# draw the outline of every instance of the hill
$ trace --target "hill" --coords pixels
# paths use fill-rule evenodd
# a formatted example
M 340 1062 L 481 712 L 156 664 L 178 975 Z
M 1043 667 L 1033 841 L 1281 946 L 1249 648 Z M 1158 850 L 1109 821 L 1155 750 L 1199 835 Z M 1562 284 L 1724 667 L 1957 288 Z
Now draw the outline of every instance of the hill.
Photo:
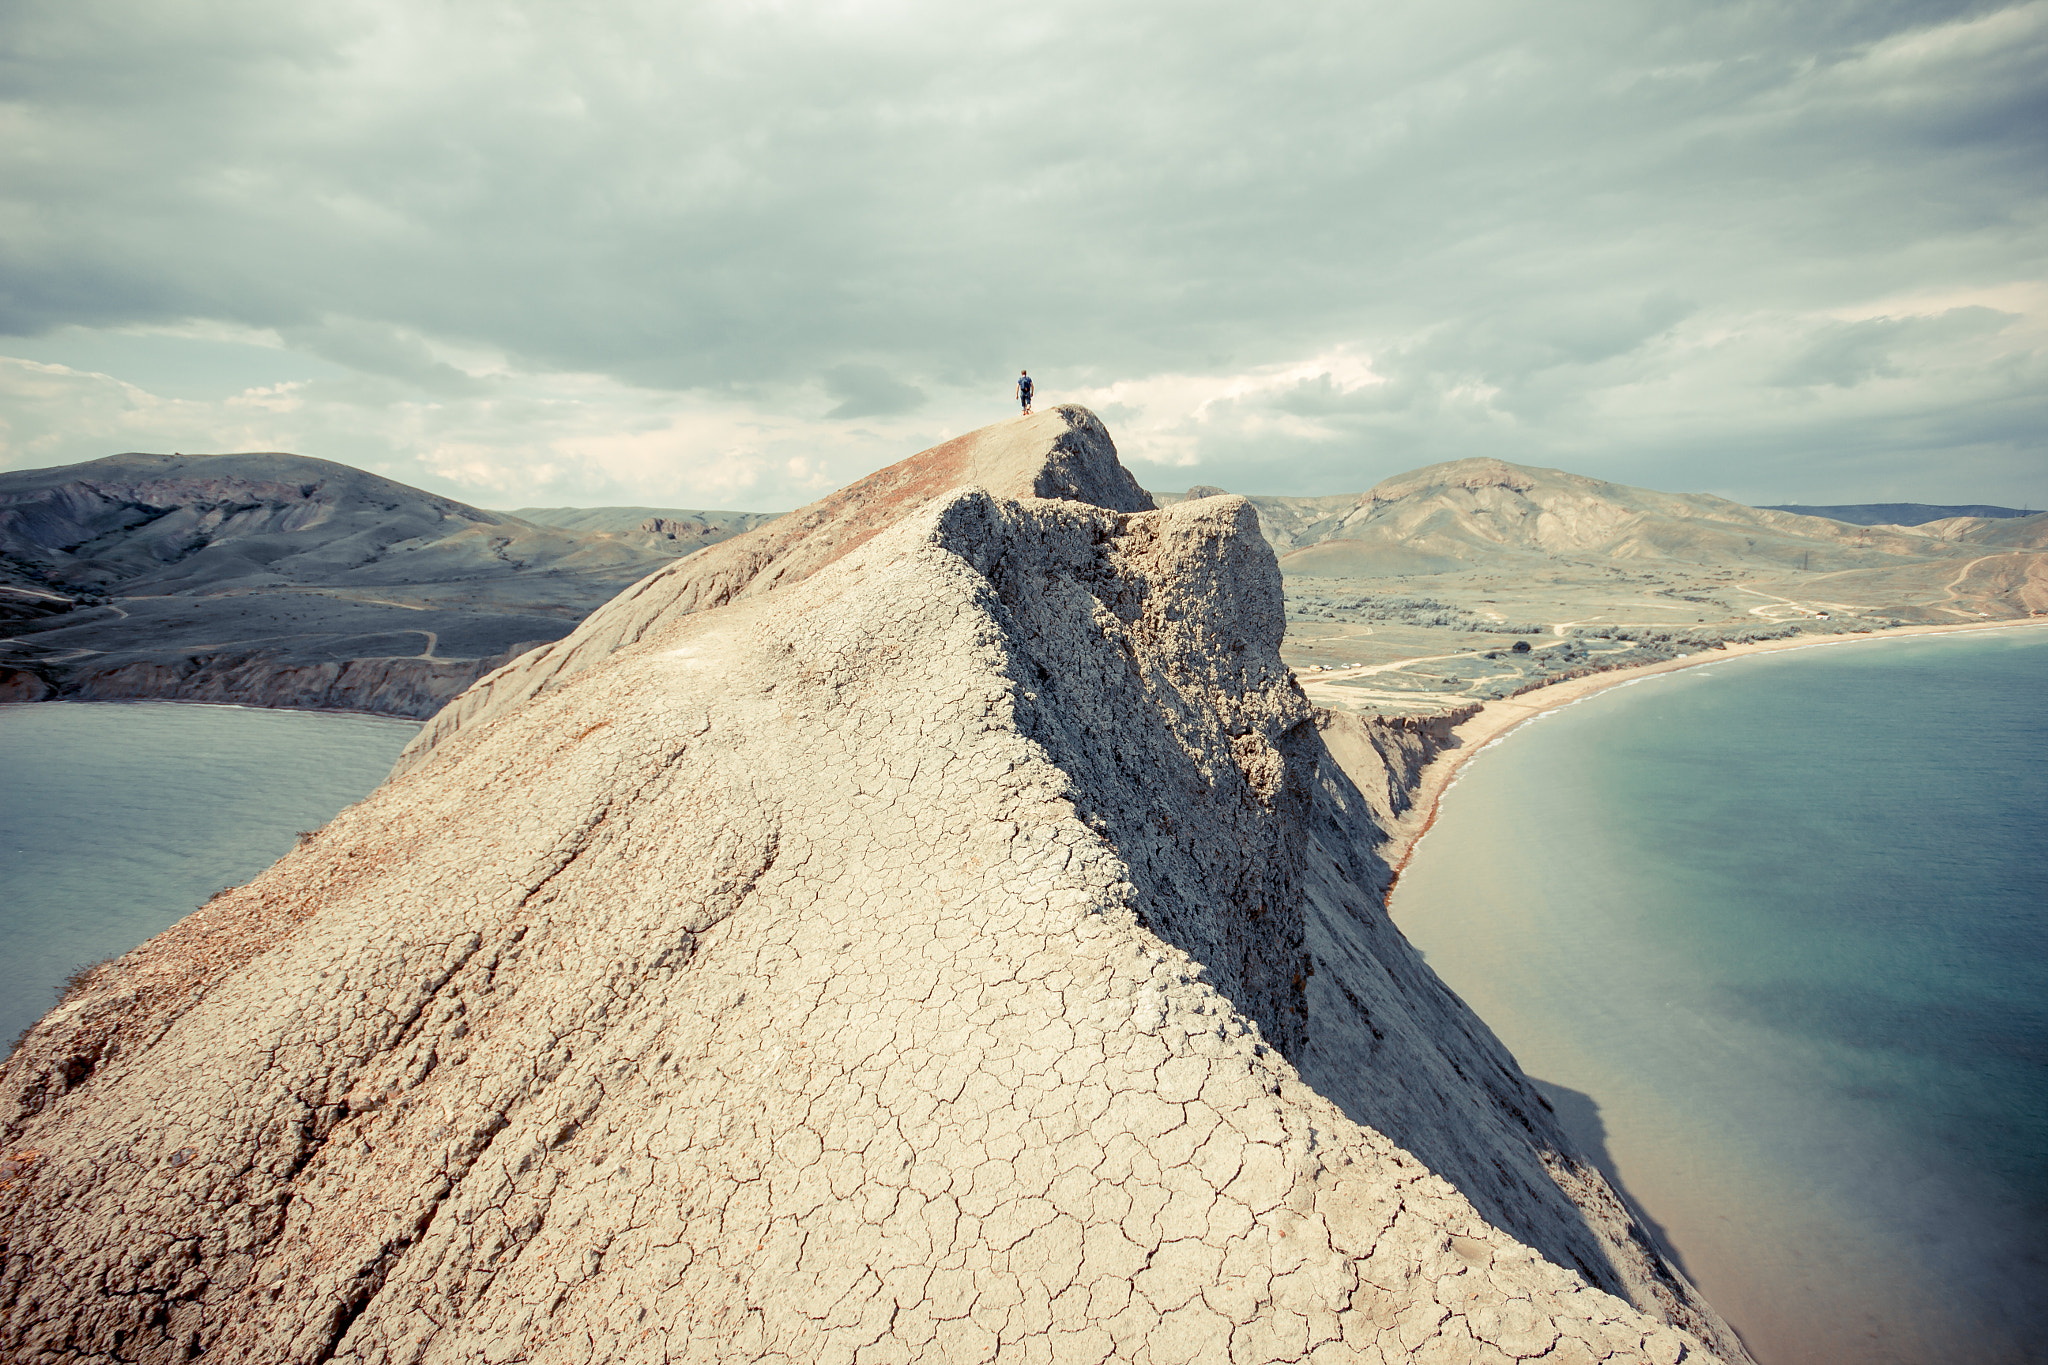
M 2023 518 L 1977 519 L 1962 519 L 1956 522 L 1939 522 L 1930 525 L 1948 527 L 1957 532 L 1956 538 L 1972 545 L 2027 550 L 2048 549 L 2048 513 L 2035 513 Z
M 1363 494 L 1286 497 L 1251 495 L 1266 537 L 1283 559 L 1284 571 L 1308 577 L 1376 577 L 1427 575 L 1530 562 L 1697 565 L 1762 570 L 1827 571 L 1892 564 L 1902 557 L 1944 556 L 1939 540 L 1984 541 L 1999 518 L 2037 516 L 2006 509 L 1892 504 L 1855 508 L 1752 508 L 1710 495 L 1666 493 L 1491 459 L 1469 459 L 1424 467 L 1384 480 Z M 1855 511 L 1902 513 L 1895 519 L 1835 518 L 1820 514 Z
M 1306 576 L 1381 576 L 1392 573 L 1438 573 L 1474 566 L 1545 560 L 1629 563 L 1668 561 L 1715 566 L 1840 568 L 1880 564 L 1897 555 L 1924 553 L 1924 540 L 1907 534 L 1852 528 L 1822 519 L 1752 508 L 1710 495 L 1664 493 L 1490 459 L 1471 459 L 1430 466 L 1384 481 L 1313 525 L 1293 532 L 1285 569 Z
M 74 466 L 0 474 L 0 633 L 0 694 L 11 698 L 164 696 L 428 714 L 498 661 L 562 634 L 628 583 L 717 535 L 558 529 L 467 505 L 340 464 L 288 453 L 227 455 L 121 455 Z
M 0 1069 L 7 1166 L 1 1192 L 0 1344 L 24 1363 L 90 1355 L 264 1362 L 522 1360 L 1613 1360 L 1743 1359 L 1739 1343 L 1664 1262 L 1506 1053 L 1387 921 L 1371 805 L 1335 760 L 1279 657 L 1281 580 L 1248 503 L 1224 496 L 1153 511 L 1090 413 L 1063 408 L 968 435 L 652 577 L 598 612 L 540 668 L 510 669 L 392 780 L 263 875 L 85 980 Z

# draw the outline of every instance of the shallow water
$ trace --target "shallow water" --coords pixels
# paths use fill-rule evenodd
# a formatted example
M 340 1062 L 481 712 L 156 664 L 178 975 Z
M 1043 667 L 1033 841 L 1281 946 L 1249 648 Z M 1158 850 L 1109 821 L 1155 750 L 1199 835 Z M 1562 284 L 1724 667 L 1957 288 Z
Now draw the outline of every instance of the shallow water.
M 1469 764 L 1402 879 L 1392 909 L 1400 926 L 1550 1092 L 1561 1116 L 1646 1211 L 1694 1279 L 1767 1365 L 1821 1362 L 2001 1362 L 2048 1358 L 2048 859 L 2048 630 L 2028 629 L 1950 637 L 1881 640 L 1731 660 L 1612 689 L 1526 725 Z
M 297 831 L 315 829 L 379 785 L 419 723 L 360 716 L 221 706 L 145 702 L 0 705 L 0 933 L 0 1046 L 6 1046 L 56 1002 L 56 990 L 76 967 L 125 952 L 187 914 L 220 889 L 247 881 L 292 848 Z

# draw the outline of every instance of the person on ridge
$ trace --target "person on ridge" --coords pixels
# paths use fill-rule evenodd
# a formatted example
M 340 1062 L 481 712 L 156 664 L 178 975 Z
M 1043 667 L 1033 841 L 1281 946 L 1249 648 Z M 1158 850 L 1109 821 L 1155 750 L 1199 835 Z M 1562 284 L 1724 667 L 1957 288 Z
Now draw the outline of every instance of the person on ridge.
M 1027 371 L 1020 370 L 1020 378 L 1017 382 L 1016 391 L 1021 403 L 1023 414 L 1031 414 L 1034 388 L 1034 384 Z

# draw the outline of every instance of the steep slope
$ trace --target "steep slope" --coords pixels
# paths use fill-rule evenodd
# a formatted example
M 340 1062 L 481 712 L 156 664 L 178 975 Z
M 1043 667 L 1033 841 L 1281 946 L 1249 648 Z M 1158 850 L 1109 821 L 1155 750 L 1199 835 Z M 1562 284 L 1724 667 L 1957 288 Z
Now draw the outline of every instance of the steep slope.
M 515 704 L 498 701 L 275 867 L 94 976 L 0 1068 L 5 1143 L 0 1341 L 12 1360 L 1026 1360 L 1705 1360 L 1699 1329 L 1737 1359 L 1741 1348 L 1617 1216 L 1619 1201 L 1573 1158 L 1511 1060 L 1385 921 L 1371 824 L 1278 656 L 1279 572 L 1244 500 L 1215 497 L 1156 512 L 924 485 L 950 455 L 877 477 L 869 503 L 819 512 L 820 546 L 775 539 L 729 566 L 724 606 L 662 586 L 669 607 L 645 617 L 649 583 L 602 611 L 634 623 Z M 1013 423 L 966 448 L 1034 443 L 999 479 L 1141 500 L 1105 446 Z M 1550 1260 L 1481 1216 L 1490 1206 Z
M 12 608 L 1 619 L 0 681 L 28 694 L 96 698 L 162 696 L 429 714 L 502 658 L 558 636 L 632 580 L 705 542 L 703 536 L 564 531 L 485 511 L 339 464 L 287 454 L 176 456 L 130 454 L 64 468 L 0 473 L 0 603 Z
M 768 524 L 652 574 L 567 637 L 493 672 L 434 718 L 400 759 L 401 772 L 476 719 L 506 712 L 605 659 L 614 650 L 637 641 L 654 623 L 674 614 L 705 610 L 802 580 L 942 493 L 967 483 L 1001 496 L 1068 499 L 1121 511 L 1150 510 L 1153 501 L 1121 465 L 1105 426 L 1085 408 L 1069 405 L 977 430 L 892 465 Z

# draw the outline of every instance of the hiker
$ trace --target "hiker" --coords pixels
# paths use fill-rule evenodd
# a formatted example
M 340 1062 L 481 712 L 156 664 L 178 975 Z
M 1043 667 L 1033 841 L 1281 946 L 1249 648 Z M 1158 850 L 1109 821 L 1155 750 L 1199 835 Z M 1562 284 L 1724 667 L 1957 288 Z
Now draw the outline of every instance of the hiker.
M 1031 413 L 1034 388 L 1033 382 L 1026 371 L 1020 370 L 1020 376 L 1016 387 L 1017 395 L 1021 403 L 1023 413 L 1027 415 Z

